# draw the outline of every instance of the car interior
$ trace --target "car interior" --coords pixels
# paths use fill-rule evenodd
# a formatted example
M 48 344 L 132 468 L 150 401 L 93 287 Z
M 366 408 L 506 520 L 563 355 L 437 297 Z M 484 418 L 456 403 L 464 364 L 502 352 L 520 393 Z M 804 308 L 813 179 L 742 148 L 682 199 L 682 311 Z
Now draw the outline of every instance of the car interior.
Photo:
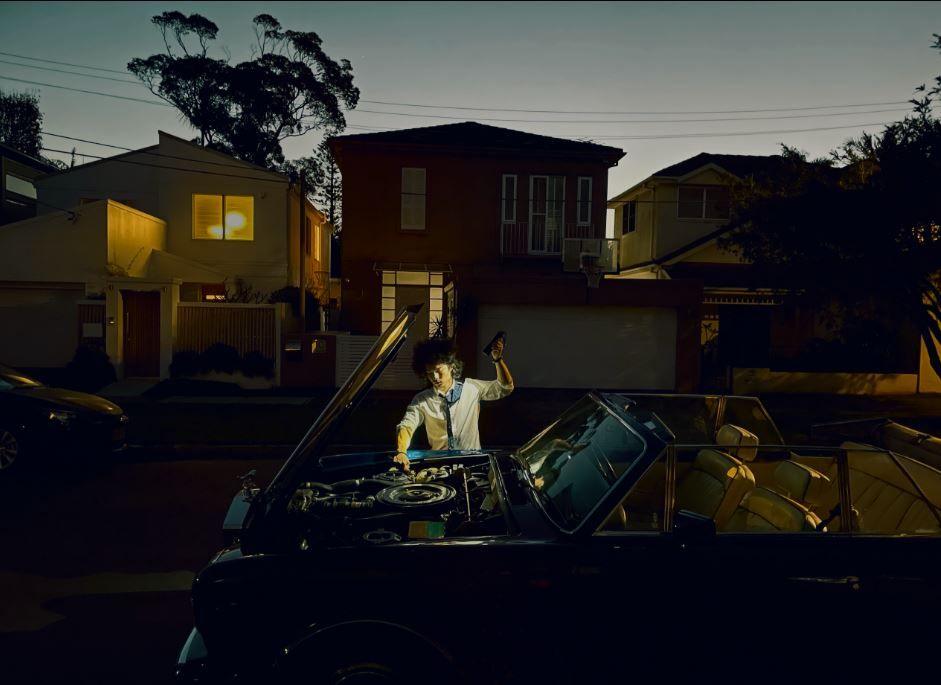
M 719 533 L 761 532 L 839 532 L 845 528 L 841 517 L 837 459 L 835 453 L 806 456 L 774 449 L 762 452 L 757 436 L 741 427 L 727 423 L 718 429 L 714 447 L 677 450 L 675 502 L 674 511 L 684 510 L 712 518 Z M 852 505 L 853 528 L 856 532 L 878 534 L 928 534 L 941 532 L 941 471 L 858 443 L 843 443 L 842 448 L 846 450 Z M 601 527 L 601 531 L 658 530 L 663 517 L 654 513 L 663 511 L 666 463 L 663 457 L 652 466 Z

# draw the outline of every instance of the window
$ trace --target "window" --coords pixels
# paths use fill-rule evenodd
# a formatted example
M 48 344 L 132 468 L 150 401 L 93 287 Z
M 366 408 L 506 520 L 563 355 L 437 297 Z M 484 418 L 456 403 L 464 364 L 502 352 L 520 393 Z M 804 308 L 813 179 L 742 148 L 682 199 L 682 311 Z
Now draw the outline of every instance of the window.
M 312 255 L 311 254 L 311 245 L 313 241 L 313 236 L 312 225 L 311 220 L 309 216 L 305 216 L 305 251 L 308 256 Z
M 636 231 L 636 201 L 629 201 L 622 206 L 622 235 Z
M 662 532 L 665 519 L 667 466 L 666 452 L 663 453 L 637 481 L 625 497 L 600 526 L 599 530 L 603 532 Z
M 381 278 L 381 332 L 385 330 L 394 319 L 397 311 L 397 303 L 396 292 L 397 286 L 422 286 L 427 294 L 426 303 L 429 314 L 428 329 L 429 336 L 436 332 L 436 327 L 442 319 L 443 313 L 443 272 L 403 271 L 383 271 Z
M 252 241 L 254 225 L 253 214 L 254 197 L 250 196 L 230 196 L 193 194 L 193 239 Z
M 515 223 L 517 220 L 517 176 L 505 174 L 502 178 L 502 221 L 505 223 Z
M 730 200 L 728 188 L 723 186 L 680 186 L 678 190 L 678 218 L 709 219 L 729 219 Z
M 591 214 L 592 206 L 591 202 L 592 186 L 592 179 L 589 177 L 578 177 L 577 219 L 578 225 L 589 225 L 591 222 Z
M 35 187 L 32 182 L 26 179 L 7 173 L 5 176 L 5 184 L 6 190 L 31 199 L 36 199 L 37 195 Z
M 426 170 L 422 168 L 402 168 L 401 214 L 401 230 L 424 231 L 426 227 Z

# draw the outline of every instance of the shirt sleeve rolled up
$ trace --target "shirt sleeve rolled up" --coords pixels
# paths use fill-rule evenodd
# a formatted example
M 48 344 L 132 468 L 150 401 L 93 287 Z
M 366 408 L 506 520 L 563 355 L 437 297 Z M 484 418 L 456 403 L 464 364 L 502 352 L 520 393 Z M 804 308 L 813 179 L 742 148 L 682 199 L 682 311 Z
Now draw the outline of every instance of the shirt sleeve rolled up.
M 511 384 L 504 385 L 498 380 L 486 381 L 468 378 L 466 382 L 471 384 L 478 388 L 480 401 L 491 401 L 500 399 L 512 393 L 514 386 Z

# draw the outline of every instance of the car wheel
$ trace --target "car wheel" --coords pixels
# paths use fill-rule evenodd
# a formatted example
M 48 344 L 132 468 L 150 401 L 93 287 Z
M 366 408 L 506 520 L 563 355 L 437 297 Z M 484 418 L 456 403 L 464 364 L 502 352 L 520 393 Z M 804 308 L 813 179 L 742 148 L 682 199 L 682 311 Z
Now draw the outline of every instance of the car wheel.
M 22 455 L 23 449 L 23 444 L 21 439 L 10 429 L 0 427 L 0 471 L 5 471 L 12 469 Z

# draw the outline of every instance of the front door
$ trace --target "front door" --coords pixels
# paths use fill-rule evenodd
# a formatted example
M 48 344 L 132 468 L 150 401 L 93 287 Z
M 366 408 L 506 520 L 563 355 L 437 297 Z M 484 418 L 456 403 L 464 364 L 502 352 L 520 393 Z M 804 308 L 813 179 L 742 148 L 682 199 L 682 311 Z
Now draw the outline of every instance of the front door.
M 125 291 L 122 294 L 124 304 L 123 311 L 123 344 L 125 377 L 158 377 L 160 373 L 160 292 Z

